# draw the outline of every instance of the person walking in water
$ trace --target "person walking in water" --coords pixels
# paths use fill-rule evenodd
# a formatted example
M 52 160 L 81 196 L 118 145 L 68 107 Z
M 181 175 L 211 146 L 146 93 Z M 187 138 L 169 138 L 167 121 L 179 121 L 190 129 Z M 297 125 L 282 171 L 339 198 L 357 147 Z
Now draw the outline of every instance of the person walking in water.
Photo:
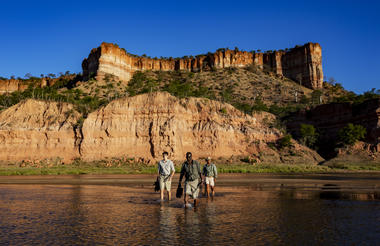
M 182 165 L 179 181 L 179 186 L 181 186 L 183 177 L 185 176 L 184 191 L 184 204 L 185 208 L 190 206 L 189 201 L 189 196 L 194 199 L 194 207 L 198 206 L 197 205 L 197 200 L 201 183 L 202 182 L 200 164 L 196 161 L 192 159 L 192 153 L 187 151 L 186 156 L 186 160 Z
M 204 177 L 204 182 L 206 186 L 206 193 L 208 198 L 210 194 L 210 187 L 211 189 L 213 198 L 215 194 L 215 181 L 218 175 L 216 166 L 214 165 L 216 164 L 211 163 L 211 157 L 207 157 L 206 160 L 206 164 L 204 165 L 202 173 Z
M 171 198 L 171 182 L 174 175 L 175 171 L 174 165 L 172 161 L 168 159 L 168 152 L 164 151 L 166 152 L 163 152 L 163 160 L 159 161 L 158 166 L 158 177 L 160 188 L 160 201 L 164 201 L 164 190 L 168 191 L 167 192 L 167 197 L 170 202 Z

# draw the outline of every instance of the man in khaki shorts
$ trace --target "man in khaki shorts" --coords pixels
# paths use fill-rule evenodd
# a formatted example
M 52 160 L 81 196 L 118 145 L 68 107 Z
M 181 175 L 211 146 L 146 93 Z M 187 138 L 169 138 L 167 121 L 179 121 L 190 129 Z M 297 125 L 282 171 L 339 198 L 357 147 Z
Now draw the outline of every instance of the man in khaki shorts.
M 189 207 L 190 205 L 188 201 L 189 196 L 194 199 L 194 207 L 198 206 L 197 205 L 197 200 L 201 183 L 202 182 L 201 177 L 201 173 L 200 164 L 196 161 L 192 159 L 192 155 L 191 152 L 187 152 L 186 155 L 186 160 L 182 165 L 180 177 L 179 182 L 179 186 L 181 186 L 183 176 L 185 176 L 184 198 L 184 205 L 185 207 Z
M 215 165 L 216 164 L 211 163 L 211 157 L 207 157 L 206 159 L 206 163 L 203 168 L 203 172 L 202 173 L 204 177 L 204 181 L 206 185 L 207 198 L 210 194 L 210 186 L 211 188 L 213 198 L 215 194 L 215 181 L 217 177 L 218 173 L 217 174 L 217 169 Z
M 168 191 L 167 192 L 168 200 L 171 200 L 171 185 L 172 177 L 174 176 L 175 170 L 174 165 L 172 161 L 168 159 L 168 152 L 164 151 L 166 152 L 163 152 L 163 160 L 159 161 L 158 166 L 158 176 L 160 187 L 160 201 L 164 201 L 164 190 Z

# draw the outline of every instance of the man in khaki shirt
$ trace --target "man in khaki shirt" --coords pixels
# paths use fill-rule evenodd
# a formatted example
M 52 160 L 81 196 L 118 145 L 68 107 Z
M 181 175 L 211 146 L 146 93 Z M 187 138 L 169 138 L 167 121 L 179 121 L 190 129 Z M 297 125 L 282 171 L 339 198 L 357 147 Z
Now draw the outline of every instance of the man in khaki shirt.
M 175 170 L 174 165 L 172 161 L 168 159 L 168 152 L 164 151 L 166 152 L 163 152 L 163 160 L 159 161 L 158 166 L 158 178 L 160 186 L 160 201 L 164 201 L 164 190 L 168 191 L 167 192 L 168 200 L 171 200 L 171 185 L 172 177 L 174 176 Z
M 197 205 L 197 200 L 199 192 L 201 181 L 202 183 L 200 164 L 196 161 L 192 159 L 192 155 L 191 152 L 187 152 L 186 155 L 186 160 L 182 165 L 180 177 L 179 182 L 179 186 L 181 186 L 183 176 L 185 176 L 184 202 L 184 207 L 189 207 L 190 205 L 188 201 L 189 196 L 194 199 L 194 207 L 198 206 Z

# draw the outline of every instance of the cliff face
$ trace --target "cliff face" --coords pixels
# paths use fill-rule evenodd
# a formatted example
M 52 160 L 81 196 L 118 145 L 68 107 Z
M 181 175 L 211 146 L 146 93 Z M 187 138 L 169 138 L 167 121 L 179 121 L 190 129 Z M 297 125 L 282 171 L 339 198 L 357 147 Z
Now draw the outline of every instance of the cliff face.
M 258 53 L 224 49 L 220 49 L 214 53 L 210 53 L 190 58 L 162 59 L 155 59 L 144 57 L 139 57 L 128 54 L 124 49 L 121 49 L 116 45 L 108 43 L 102 43 L 100 47 L 93 49 L 88 57 L 82 63 L 84 80 L 95 75 L 97 79 L 103 79 L 106 74 L 110 74 L 116 76 L 119 80 L 127 82 L 131 79 L 135 71 L 152 70 L 164 71 L 183 70 L 196 72 L 200 71 L 209 70 L 213 68 L 243 67 L 250 65 L 254 65 L 261 69 L 266 69 L 299 82 L 306 87 L 314 89 L 322 88 L 323 79 L 321 46 L 316 43 L 308 43 L 301 47 L 294 48 L 289 51 L 278 51 L 270 53 Z
M 10 79 L 8 80 L 0 80 L 0 94 L 11 93 L 17 91 L 22 91 L 26 90 L 29 86 L 32 86 L 36 88 L 42 88 L 48 86 L 52 86 L 59 79 L 46 78 L 42 78 L 40 79 L 31 81 L 29 80 Z
M 361 125 L 367 129 L 367 137 L 366 141 L 376 146 L 377 150 L 374 151 L 380 151 L 380 99 L 373 99 L 358 105 L 353 105 L 349 103 L 336 103 L 320 105 L 309 111 L 302 110 L 288 119 L 287 128 L 294 134 L 299 136 L 300 123 L 309 124 L 313 125 L 321 131 L 322 139 L 327 143 L 336 138 L 339 130 L 344 127 L 349 123 L 357 124 Z
M 90 161 L 111 158 L 131 157 L 153 163 L 159 159 L 163 151 L 168 151 L 172 160 L 183 160 L 186 152 L 191 151 L 197 159 L 203 157 L 210 156 L 216 159 L 222 157 L 227 159 L 240 161 L 241 156 L 248 157 L 255 162 L 278 163 L 305 163 L 316 164 L 323 160 L 317 153 L 305 147 L 294 143 L 297 155 L 291 155 L 287 151 L 272 149 L 266 144 L 276 142 L 282 135 L 281 131 L 269 126 L 274 124 L 275 116 L 269 113 L 263 112 L 247 115 L 237 110 L 231 105 L 207 99 L 193 98 L 179 99 L 165 92 L 146 94 L 116 100 L 88 115 L 80 129 L 78 123 L 81 116 L 70 104 L 32 100 L 27 100 L 0 112 L 0 161 L 6 161 L 15 162 L 25 160 L 35 160 L 63 158 L 65 163 L 77 158 Z
M 282 70 L 284 76 L 294 80 L 309 88 L 315 89 L 323 87 L 323 81 L 322 58 L 322 54 L 321 45 L 313 43 L 308 43 L 303 46 L 292 49 L 291 52 L 281 53 L 277 53 L 277 59 L 281 59 Z
M 9 79 L 11 80 L 0 80 L 0 94 L 11 93 L 15 91 L 22 91 L 28 88 L 28 84 L 22 82 L 22 81 L 14 79 Z
M 74 126 L 81 115 L 73 109 L 72 105 L 64 103 L 48 102 L 33 100 L 27 100 L 13 106 L 5 110 L 0 112 L 0 160 L 17 161 L 21 160 L 53 158 L 58 156 L 68 160 L 72 159 L 79 156 L 78 150 L 75 144 L 76 140 Z
M 259 142 L 275 141 L 280 135 L 279 131 L 265 127 L 259 119 L 242 113 L 230 105 L 206 99 L 191 98 L 187 99 L 179 99 L 172 96 L 168 93 L 155 93 L 151 94 L 145 94 L 129 98 L 120 99 L 112 102 L 106 106 L 90 114 L 85 121 L 82 129 L 83 135 L 83 141 L 81 145 L 82 158 L 89 160 L 120 156 L 141 157 L 149 159 L 160 158 L 163 151 L 168 151 L 173 159 L 183 159 L 186 152 L 191 151 L 197 158 L 202 156 L 223 157 L 229 157 L 233 155 L 248 155 L 255 151 L 255 145 Z

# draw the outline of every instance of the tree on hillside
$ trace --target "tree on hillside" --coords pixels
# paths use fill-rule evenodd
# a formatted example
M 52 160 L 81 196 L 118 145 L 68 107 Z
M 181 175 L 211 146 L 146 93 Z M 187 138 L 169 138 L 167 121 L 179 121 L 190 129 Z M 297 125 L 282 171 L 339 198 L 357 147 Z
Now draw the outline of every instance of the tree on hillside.
M 301 139 L 301 143 L 311 148 L 313 148 L 318 138 L 318 134 L 314 126 L 309 124 L 301 124 L 300 129 Z
M 343 128 L 339 130 L 338 135 L 339 141 L 344 145 L 354 145 L 357 141 L 362 140 L 365 138 L 366 134 L 367 133 L 365 128 L 363 126 L 359 125 L 355 125 L 351 123 L 348 124 Z
M 280 139 L 278 141 L 278 145 L 280 149 L 287 147 L 291 147 L 292 145 L 291 140 L 292 142 L 292 136 L 289 134 L 286 135 Z
M 321 100 L 322 94 L 323 93 L 319 90 L 314 90 L 311 95 L 312 103 L 313 104 L 321 104 L 322 102 L 322 98 Z

